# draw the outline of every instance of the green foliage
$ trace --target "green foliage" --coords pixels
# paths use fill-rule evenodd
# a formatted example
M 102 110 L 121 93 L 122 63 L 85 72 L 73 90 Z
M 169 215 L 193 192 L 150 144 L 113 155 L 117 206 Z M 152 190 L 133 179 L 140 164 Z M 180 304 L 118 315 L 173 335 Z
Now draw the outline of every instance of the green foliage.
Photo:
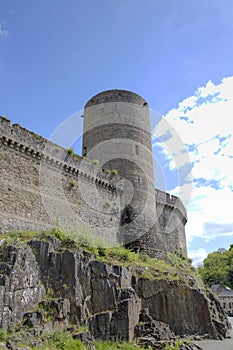
M 112 210 L 114 212 L 118 212 L 120 209 L 120 207 L 115 203 L 113 203 Z
M 73 148 L 69 148 L 67 151 L 70 156 L 74 156 L 75 154 L 75 152 Z
M 192 260 L 193 259 L 189 259 L 181 252 L 180 254 L 176 254 L 168 252 L 167 255 L 172 264 L 173 265 L 180 270 L 186 271 L 184 270 L 190 269 L 194 271 L 195 269 L 191 266 Z
M 119 212 L 120 208 L 118 204 L 116 202 L 112 202 L 107 200 L 106 202 L 105 200 L 105 204 L 104 202 L 103 208 L 108 209 L 109 207 L 109 211 L 111 211 L 113 213 Z
M 88 326 L 86 325 L 80 325 L 78 328 L 76 333 L 87 332 L 89 331 Z
M 111 202 L 109 201 L 105 201 L 104 206 L 104 208 L 109 208 L 111 206 Z
M 60 229 L 56 228 L 54 228 L 46 234 L 50 234 L 52 235 L 63 243 L 63 247 L 70 248 L 72 248 L 73 247 L 75 242 L 74 241 L 73 239 L 69 237 L 69 235 Z
M 135 253 L 133 253 L 129 250 L 124 248 L 125 247 L 120 246 L 119 247 L 113 248 L 111 251 L 111 255 L 114 256 L 119 259 L 124 261 L 128 261 L 133 257 L 131 256 Z
M 111 171 L 108 169 L 102 169 L 102 171 L 106 174 L 111 174 Z
M 77 180 L 73 179 L 72 179 L 70 183 L 71 187 L 75 187 L 77 184 Z
M 135 350 L 144 349 L 144 347 L 137 346 L 136 344 L 132 343 L 125 343 L 127 342 L 121 343 L 113 343 L 105 341 L 106 342 L 95 342 L 95 344 L 96 350 L 120 350 L 118 349 L 127 350 Z M 152 350 L 151 346 L 150 348 L 149 346 L 148 350 Z
M 39 233 L 34 231 L 13 231 L 13 232 L 5 234 L 1 234 L 0 237 L 1 241 L 3 239 L 5 239 L 5 244 L 9 244 L 21 242 L 26 242 L 30 240 L 39 235 Z
M 40 340 L 42 340 L 42 344 L 35 347 L 31 347 L 29 343 L 30 343 L 31 339 L 27 337 L 21 337 L 20 336 L 21 340 L 17 339 L 17 346 L 21 347 L 22 346 L 26 347 L 30 346 L 30 349 L 35 350 L 39 349 L 42 350 L 90 350 L 93 348 L 88 345 L 84 345 L 80 340 L 74 339 L 72 334 L 66 330 L 61 332 L 56 332 L 48 335 L 40 336 Z M 96 341 L 94 342 L 96 350 L 144 350 L 145 348 L 137 345 L 131 342 L 108 342 L 110 341 L 98 342 Z M 10 334 L 0 328 L 0 341 L 5 341 Z M 85 326 L 80 326 L 76 332 L 85 332 L 89 329 Z M 146 350 L 153 350 L 150 347 Z M 19 338 L 19 336 L 16 337 Z M 36 338 L 33 339 L 36 340 Z
M 95 159 L 91 161 L 93 162 L 92 163 L 96 165 L 97 167 L 99 164 L 99 160 Z
M 48 337 L 48 338 L 44 340 L 44 344 L 42 346 L 38 346 L 35 348 L 31 348 L 34 350 L 38 349 L 45 350 L 90 350 L 90 347 L 85 346 L 80 340 L 75 340 L 70 333 L 66 332 L 56 332 Z
M 114 169 L 112 171 L 111 169 L 111 174 L 116 175 L 118 175 L 118 170 Z
M 7 332 L 1 328 L 0 329 L 0 341 L 4 341 L 7 337 Z
M 149 258 L 149 257 L 146 253 L 142 252 L 140 253 L 139 254 L 140 258 L 142 262 L 147 262 Z
M 232 289 L 233 289 L 233 245 L 231 245 L 229 249 L 222 253 L 217 251 L 210 253 L 204 261 L 203 266 L 198 268 L 198 271 L 202 278 L 204 282 L 207 286 L 211 286 L 213 284 L 223 283 Z
M 81 225 L 69 231 L 65 231 L 57 227 L 43 233 L 39 232 L 24 232 L 22 231 L 0 236 L 0 239 L 5 237 L 6 241 L 4 245 L 10 242 L 27 242 L 33 239 L 47 240 L 51 236 L 53 236 L 62 242 L 61 249 L 74 251 L 79 247 L 80 247 L 94 255 L 97 260 L 110 264 L 120 265 L 132 267 L 132 271 L 135 276 L 140 276 L 151 280 L 165 278 L 171 280 L 181 280 L 185 283 L 187 283 L 186 275 L 194 275 L 188 260 L 174 255 L 170 255 L 171 264 L 169 264 L 163 260 L 149 257 L 146 253 L 136 253 L 123 247 L 124 246 L 109 247 L 101 239 L 95 240 L 93 238 L 93 233 L 90 228 L 80 224 Z M 64 290 L 66 287 L 64 284 Z
M 11 121 L 10 120 L 7 116 L 2 116 L 0 117 L 7 121 Z
M 176 340 L 174 344 L 172 345 L 168 344 L 167 343 L 163 349 L 164 350 L 178 350 L 182 349 L 184 344 L 188 344 L 191 342 L 188 340 Z

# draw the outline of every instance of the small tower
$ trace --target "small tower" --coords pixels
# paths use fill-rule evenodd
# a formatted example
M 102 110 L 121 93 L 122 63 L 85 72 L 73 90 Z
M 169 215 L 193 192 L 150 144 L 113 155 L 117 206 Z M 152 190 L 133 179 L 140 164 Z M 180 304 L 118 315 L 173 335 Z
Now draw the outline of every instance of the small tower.
M 91 98 L 85 106 L 84 115 L 83 155 L 91 159 L 98 159 L 100 163 L 100 167 L 117 171 L 125 180 L 126 178 L 121 207 L 120 242 L 126 245 L 130 243 L 138 240 L 152 228 L 156 221 L 156 208 L 154 186 L 154 180 L 151 137 L 150 126 L 150 117 L 148 105 L 144 99 L 138 95 L 129 91 L 121 90 L 109 90 L 98 94 Z

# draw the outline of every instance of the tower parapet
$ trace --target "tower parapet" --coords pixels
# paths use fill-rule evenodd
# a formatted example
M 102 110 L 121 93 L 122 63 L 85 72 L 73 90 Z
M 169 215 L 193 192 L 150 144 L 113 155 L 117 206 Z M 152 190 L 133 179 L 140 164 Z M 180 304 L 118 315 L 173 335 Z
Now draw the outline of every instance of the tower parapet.
M 186 209 L 181 201 L 179 197 L 170 194 L 160 190 L 155 189 L 155 193 L 157 214 L 158 219 L 157 226 L 157 232 L 161 232 L 164 238 L 165 245 L 164 249 L 167 251 L 176 253 L 182 251 L 186 256 L 186 241 L 185 226 L 187 222 L 187 213 Z
M 96 95 L 87 102 L 84 113 L 83 156 L 71 156 L 67 150 L 16 124 L 12 125 L 8 119 L 0 116 L 0 147 L 1 157 L 0 180 L 0 208 L 1 212 L 0 227 L 0 232 L 9 232 L 13 230 L 40 230 L 55 226 L 57 221 L 60 227 L 64 223 L 75 225 L 81 222 L 100 234 L 105 241 L 110 244 L 120 243 L 138 251 L 143 251 L 152 256 L 161 256 L 168 252 L 186 252 L 185 225 L 187 221 L 187 215 L 186 210 L 179 198 L 154 188 L 153 156 L 152 152 L 149 108 L 147 102 L 137 94 L 123 90 L 109 90 Z M 86 156 L 94 161 L 86 162 Z

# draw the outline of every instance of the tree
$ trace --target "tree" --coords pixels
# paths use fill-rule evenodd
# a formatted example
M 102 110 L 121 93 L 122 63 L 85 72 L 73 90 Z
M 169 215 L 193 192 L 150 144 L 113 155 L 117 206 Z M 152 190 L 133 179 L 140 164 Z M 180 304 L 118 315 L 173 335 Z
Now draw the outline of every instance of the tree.
M 208 254 L 207 258 L 203 261 L 203 267 L 199 267 L 198 270 L 204 282 L 207 286 L 211 286 L 213 284 L 223 283 L 233 289 L 233 243 L 229 249 L 223 252 L 219 250 L 219 251 Z

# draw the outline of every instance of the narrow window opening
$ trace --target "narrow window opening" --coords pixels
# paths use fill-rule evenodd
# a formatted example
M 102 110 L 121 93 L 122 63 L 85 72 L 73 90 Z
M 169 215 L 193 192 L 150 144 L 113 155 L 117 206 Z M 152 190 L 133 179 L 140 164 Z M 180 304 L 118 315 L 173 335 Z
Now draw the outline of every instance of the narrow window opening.
M 139 187 L 141 186 L 141 178 L 139 174 L 137 177 L 138 188 Z
M 139 145 L 135 145 L 135 149 L 136 155 L 139 155 Z

